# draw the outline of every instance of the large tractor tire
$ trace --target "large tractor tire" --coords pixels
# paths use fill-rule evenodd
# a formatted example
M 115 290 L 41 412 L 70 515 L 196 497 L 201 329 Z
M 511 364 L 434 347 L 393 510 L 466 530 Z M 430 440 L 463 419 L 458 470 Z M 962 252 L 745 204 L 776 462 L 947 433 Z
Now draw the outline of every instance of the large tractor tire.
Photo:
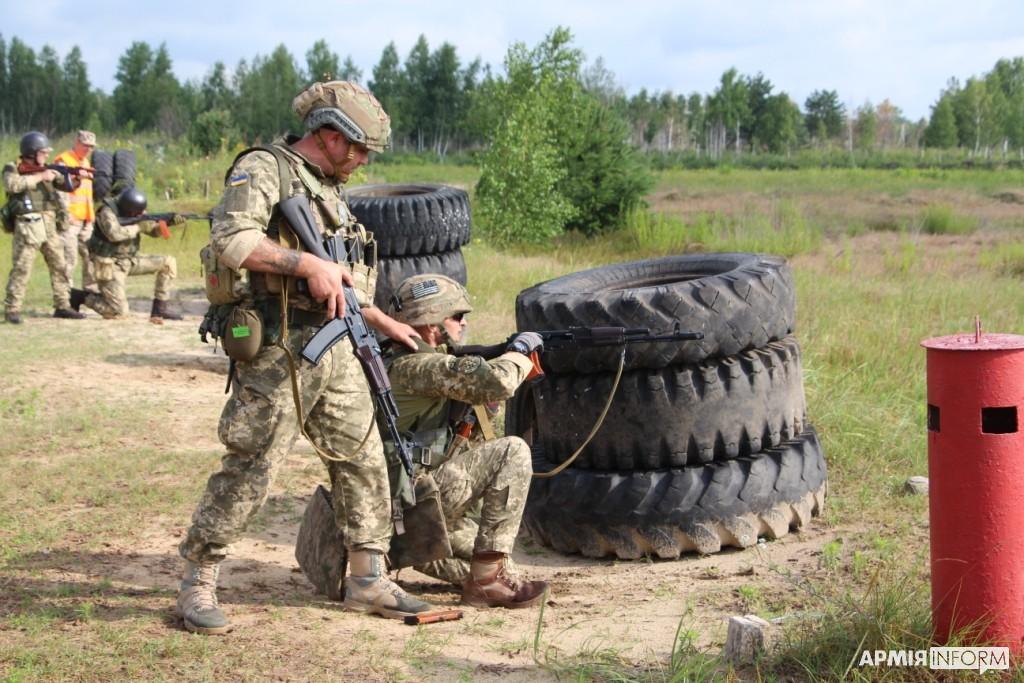
M 455 250 L 470 241 L 471 222 L 470 207 L 467 193 L 463 190 L 443 185 L 423 184 L 379 184 L 354 187 L 347 192 L 349 206 L 359 222 L 374 234 L 380 257 L 403 257 L 436 254 Z
M 558 551 L 594 557 L 614 556 L 623 559 L 637 559 L 645 556 L 673 559 L 690 550 L 709 555 L 727 546 L 752 547 L 761 535 L 774 540 L 803 525 L 823 509 L 827 483 L 826 465 L 816 433 L 809 427 L 799 438 L 751 456 L 700 466 L 646 472 L 640 471 L 618 473 L 598 472 L 569 468 L 548 479 L 533 479 L 522 524 L 537 541 Z M 541 470 L 551 467 L 535 450 L 534 467 Z
M 121 183 L 128 187 L 134 187 L 136 183 L 136 159 L 134 151 L 128 150 L 117 150 L 113 156 L 113 171 L 114 183 Z
M 465 285 L 467 280 L 466 265 L 460 248 L 442 253 L 404 257 L 382 258 L 378 264 L 378 274 L 374 302 L 377 307 L 384 311 L 389 311 L 391 295 L 404 280 L 416 274 L 433 273 L 443 274 Z
M 95 173 L 93 180 L 93 194 L 94 202 L 98 203 L 107 197 L 111 190 L 114 180 L 114 159 L 111 153 L 101 150 L 94 150 L 91 156 L 91 163 Z
M 648 328 L 654 333 L 670 332 L 677 324 L 682 331 L 703 332 L 703 340 L 631 344 L 626 348 L 626 369 L 657 369 L 679 363 L 697 363 L 706 359 L 734 355 L 783 338 L 793 332 L 795 319 L 795 289 L 791 271 L 782 257 L 739 253 L 673 256 L 629 263 L 609 265 L 556 278 L 522 291 L 516 301 L 517 328 L 521 331 L 563 329 L 573 326 L 617 326 L 629 328 Z M 548 349 L 543 358 L 546 370 L 560 373 L 589 373 L 613 371 L 618 367 L 618 348 Z
M 600 470 L 649 470 L 696 465 L 750 455 L 797 437 L 804 429 L 806 410 L 799 346 L 793 336 L 735 356 L 653 370 L 624 371 L 606 417 L 595 436 L 574 462 L 572 467 Z M 614 387 L 613 373 L 581 375 L 548 375 L 524 387 L 536 408 L 536 430 L 532 438 L 555 465 L 568 458 L 584 441 L 596 423 Z

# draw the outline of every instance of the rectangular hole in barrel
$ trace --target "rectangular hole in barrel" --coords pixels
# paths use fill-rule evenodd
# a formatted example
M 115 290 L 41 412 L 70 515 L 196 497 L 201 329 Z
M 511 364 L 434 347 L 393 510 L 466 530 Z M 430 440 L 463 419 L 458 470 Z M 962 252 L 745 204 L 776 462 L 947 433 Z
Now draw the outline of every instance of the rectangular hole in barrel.
M 1014 405 L 1010 407 L 988 407 L 982 408 L 982 433 L 1003 434 L 1016 433 L 1018 429 L 1017 409 Z
M 928 431 L 939 432 L 940 430 L 940 411 L 939 407 L 928 403 L 927 408 L 927 427 Z

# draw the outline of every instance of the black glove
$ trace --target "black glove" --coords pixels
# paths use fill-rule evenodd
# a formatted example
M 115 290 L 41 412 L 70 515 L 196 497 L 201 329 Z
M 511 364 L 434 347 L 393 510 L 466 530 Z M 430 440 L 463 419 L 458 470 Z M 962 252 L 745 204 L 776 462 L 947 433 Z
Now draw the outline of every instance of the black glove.
M 533 332 L 523 332 L 517 334 L 508 345 L 506 351 L 512 351 L 528 355 L 535 351 L 539 351 L 543 349 L 543 339 L 540 334 Z

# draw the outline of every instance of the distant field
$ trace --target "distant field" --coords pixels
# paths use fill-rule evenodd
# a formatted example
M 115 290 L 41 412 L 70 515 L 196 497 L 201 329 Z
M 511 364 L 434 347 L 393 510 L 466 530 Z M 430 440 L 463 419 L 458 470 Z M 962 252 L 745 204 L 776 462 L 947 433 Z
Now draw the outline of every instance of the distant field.
M 633 215 L 627 229 L 592 240 L 568 235 L 550 248 L 500 252 L 479 235 L 464 249 L 477 308 L 472 317 L 475 341 L 495 341 L 514 327 L 514 296 L 534 282 L 600 264 L 686 251 L 763 250 L 788 255 L 798 283 L 798 325 L 810 418 L 821 434 L 831 473 L 827 511 L 799 565 L 762 564 L 751 550 L 749 574 L 723 576 L 715 558 L 636 566 L 629 571 L 667 572 L 656 601 L 632 605 L 638 614 L 657 605 L 687 606 L 679 632 L 639 650 L 589 629 L 619 601 L 620 585 L 607 581 L 594 605 L 581 606 L 571 598 L 573 585 L 621 568 L 623 563 L 582 563 L 566 586 L 568 596 L 545 619 L 561 617 L 534 649 L 532 626 L 520 618 L 495 627 L 482 620 L 412 638 L 412 630 L 373 637 L 377 622 L 352 622 L 344 653 L 335 653 L 316 609 L 287 586 L 287 570 L 278 572 L 270 598 L 244 605 L 246 591 L 233 591 L 231 607 L 253 623 L 241 639 L 199 640 L 178 635 L 168 614 L 172 583 L 131 593 L 115 575 L 118 552 L 130 553 L 143 528 L 163 530 L 167 538 L 141 537 L 142 545 L 163 543 L 167 576 L 174 571 L 169 530 L 182 528 L 202 482 L 188 476 L 199 458 L 204 479 L 217 457 L 213 428 L 221 379 L 185 362 L 199 348 L 192 319 L 157 336 L 94 320 L 59 325 L 33 318 L 22 330 L 0 324 L 5 382 L 0 387 L 0 467 L 0 572 L 14 577 L 0 596 L 0 668 L 11 680 L 100 679 L 104 677 L 217 678 L 317 677 L 326 673 L 319 664 L 287 659 L 296 643 L 310 643 L 319 657 L 336 657 L 338 671 L 372 680 L 473 680 L 501 669 L 458 669 L 466 649 L 495 641 L 510 680 L 720 680 L 729 670 L 716 659 L 724 613 L 786 616 L 777 649 L 754 669 L 733 672 L 741 679 L 922 680 L 911 671 L 847 669 L 860 649 L 923 648 L 928 636 L 927 498 L 903 495 L 904 480 L 927 473 L 923 338 L 972 329 L 977 314 L 988 331 L 1024 333 L 1024 252 L 1019 245 L 1024 225 L 1024 173 L 1017 171 L 719 171 L 660 172 L 646 211 Z M 471 189 L 477 175 L 473 166 L 371 164 L 365 182 L 447 182 Z M 206 241 L 203 223 L 191 223 L 184 239 L 145 240 L 144 249 L 178 256 L 183 297 L 199 296 L 198 248 Z M 156 197 L 156 208 L 205 209 L 215 200 L 193 190 L 223 170 L 226 157 L 199 163 L 174 202 Z M 279 507 L 265 517 L 274 533 L 294 523 L 294 501 L 313 474 L 297 469 L 284 483 Z M 28 305 L 44 316 L 50 308 L 48 279 L 40 258 L 33 274 Z M 123 377 L 128 389 L 107 394 L 87 376 L 98 372 Z M 190 401 L 190 382 L 202 384 L 203 425 Z M 137 298 L 149 297 L 153 280 L 139 277 L 129 290 Z M 153 156 L 141 164 L 154 188 L 162 171 Z M 11 240 L 0 237 L 0 267 L 8 268 Z M 114 567 L 93 573 L 83 569 L 94 555 Z M 510 623 L 525 641 L 501 642 Z M 272 633 L 264 661 L 260 633 Z M 117 653 L 117 666 L 103 660 L 105 648 Z M 176 428 L 193 440 L 176 444 Z

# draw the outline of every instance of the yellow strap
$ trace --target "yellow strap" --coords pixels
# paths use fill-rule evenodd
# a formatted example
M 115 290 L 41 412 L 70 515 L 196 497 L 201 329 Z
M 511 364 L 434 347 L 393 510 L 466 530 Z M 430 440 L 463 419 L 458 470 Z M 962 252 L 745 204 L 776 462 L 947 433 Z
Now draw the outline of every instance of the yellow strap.
M 533 473 L 533 478 L 550 478 L 561 472 L 572 464 L 593 438 L 603 423 L 610 408 L 620 382 L 624 367 L 625 351 L 624 345 L 621 350 L 618 369 L 607 401 L 605 406 L 592 429 L 584 441 L 574 453 L 566 460 L 550 471 L 538 473 Z
M 288 346 L 287 287 L 283 287 L 280 298 L 280 313 L 281 325 L 277 345 L 284 351 L 289 367 L 289 372 L 299 431 L 307 440 L 321 459 L 326 464 L 330 461 L 341 462 L 346 461 L 356 454 L 360 452 L 367 442 L 375 426 L 375 411 L 371 418 L 367 431 L 357 448 L 351 453 L 340 457 L 332 456 L 319 447 L 308 435 L 304 426 L 303 412 L 296 364 L 293 354 Z
M 484 405 L 477 404 L 472 406 L 474 412 L 483 437 L 486 442 L 492 440 L 496 437 L 490 418 Z

